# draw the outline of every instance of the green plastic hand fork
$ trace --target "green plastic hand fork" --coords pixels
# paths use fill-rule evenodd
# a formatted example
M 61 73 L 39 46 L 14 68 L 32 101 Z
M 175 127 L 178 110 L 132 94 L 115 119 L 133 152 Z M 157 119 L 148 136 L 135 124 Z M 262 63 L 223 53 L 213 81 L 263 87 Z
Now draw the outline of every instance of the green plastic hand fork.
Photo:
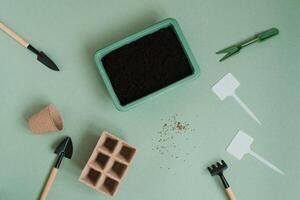
M 276 28 L 272 28 L 257 34 L 250 38 L 243 41 L 239 43 L 226 48 L 215 53 L 218 54 L 222 54 L 226 53 L 226 54 L 222 59 L 221 57 L 220 62 L 235 54 L 237 54 L 243 48 L 249 45 L 258 41 L 259 42 L 261 42 L 265 40 L 278 34 L 279 32 L 280 31 Z

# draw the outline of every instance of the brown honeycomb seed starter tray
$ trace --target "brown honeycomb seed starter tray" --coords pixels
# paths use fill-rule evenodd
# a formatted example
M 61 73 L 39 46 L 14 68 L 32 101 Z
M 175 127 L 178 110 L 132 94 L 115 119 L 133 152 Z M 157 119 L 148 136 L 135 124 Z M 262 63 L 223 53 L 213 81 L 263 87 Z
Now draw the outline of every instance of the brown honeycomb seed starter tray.
M 85 184 L 99 192 L 102 192 L 112 197 L 116 192 L 119 185 L 121 181 L 124 177 L 133 158 L 136 152 L 136 148 L 115 136 L 107 132 L 103 132 L 98 142 L 80 176 L 79 181 Z

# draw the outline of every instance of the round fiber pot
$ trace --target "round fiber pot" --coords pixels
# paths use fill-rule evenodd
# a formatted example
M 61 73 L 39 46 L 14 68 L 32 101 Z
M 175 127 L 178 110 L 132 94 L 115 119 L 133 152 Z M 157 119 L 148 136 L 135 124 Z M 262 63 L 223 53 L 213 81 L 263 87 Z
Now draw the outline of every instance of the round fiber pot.
M 29 127 L 33 133 L 40 134 L 46 133 L 53 132 L 61 131 L 63 128 L 63 122 L 62 118 L 59 113 L 55 106 L 52 104 L 50 104 L 37 113 L 30 117 L 28 121 Z

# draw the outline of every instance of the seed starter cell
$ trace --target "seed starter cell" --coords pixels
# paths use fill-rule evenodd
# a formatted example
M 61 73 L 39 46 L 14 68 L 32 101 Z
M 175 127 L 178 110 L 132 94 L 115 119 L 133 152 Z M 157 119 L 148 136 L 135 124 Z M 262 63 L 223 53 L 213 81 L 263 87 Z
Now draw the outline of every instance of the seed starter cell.
M 105 131 L 104 131 L 101 136 L 80 176 L 79 181 L 94 189 L 99 192 L 102 192 L 110 196 L 114 196 L 117 190 L 129 167 L 136 152 L 136 148 L 128 143 L 113 135 Z

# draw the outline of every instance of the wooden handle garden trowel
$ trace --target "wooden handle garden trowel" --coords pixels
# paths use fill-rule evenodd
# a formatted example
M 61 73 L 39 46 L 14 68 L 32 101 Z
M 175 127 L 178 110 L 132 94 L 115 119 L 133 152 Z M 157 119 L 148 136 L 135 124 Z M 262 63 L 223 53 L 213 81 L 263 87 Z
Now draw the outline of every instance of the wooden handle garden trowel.
M 39 199 L 41 200 L 45 200 L 46 199 L 54 181 L 58 172 L 58 170 L 62 161 L 63 158 L 65 157 L 71 159 L 73 151 L 73 149 L 72 142 L 70 137 L 67 137 L 59 144 L 55 150 L 55 152 L 58 156 L 57 155 L 57 160 L 55 164 L 52 169 L 47 181 L 41 194 Z
M 32 52 L 37 55 L 37 60 L 46 66 L 50 69 L 55 71 L 59 71 L 59 69 L 55 63 L 42 51 L 40 51 L 38 50 L 16 33 L 3 23 L 0 20 L 0 30 L 4 31 L 7 34 L 17 42 L 24 47 Z

